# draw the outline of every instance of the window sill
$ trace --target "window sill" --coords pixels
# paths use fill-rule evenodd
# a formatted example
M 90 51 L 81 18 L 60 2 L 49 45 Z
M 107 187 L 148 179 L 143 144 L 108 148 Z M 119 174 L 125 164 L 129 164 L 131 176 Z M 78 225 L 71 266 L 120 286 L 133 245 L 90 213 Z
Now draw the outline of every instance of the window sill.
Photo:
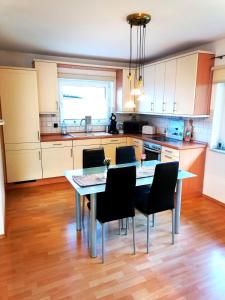
M 209 149 L 214 152 L 221 153 L 221 154 L 225 154 L 225 148 L 224 150 L 213 148 Z

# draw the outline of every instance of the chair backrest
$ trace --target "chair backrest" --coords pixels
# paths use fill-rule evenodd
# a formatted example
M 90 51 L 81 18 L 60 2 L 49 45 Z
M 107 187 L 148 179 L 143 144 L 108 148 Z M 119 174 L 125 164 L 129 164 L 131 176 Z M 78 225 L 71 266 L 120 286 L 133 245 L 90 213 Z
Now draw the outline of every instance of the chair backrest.
M 174 208 L 174 195 L 178 176 L 179 162 L 174 161 L 176 162 L 171 162 L 159 164 L 156 167 L 152 185 L 150 191 L 150 198 L 148 204 L 148 211 L 151 212 L 158 212 Z
M 121 147 L 117 147 L 116 150 L 116 164 L 120 164 L 136 162 L 135 150 L 133 146 L 123 146 Z
M 136 182 L 136 166 L 128 166 L 130 167 L 115 168 L 109 169 L 107 174 L 106 187 L 105 192 L 97 195 L 97 219 L 101 222 L 107 222 L 124 218 L 131 217 L 135 216 L 134 207 L 134 198 Z
M 83 149 L 83 168 L 87 168 L 96 167 L 104 166 L 104 161 L 105 157 L 104 150 L 103 148 L 97 148 L 93 149 Z

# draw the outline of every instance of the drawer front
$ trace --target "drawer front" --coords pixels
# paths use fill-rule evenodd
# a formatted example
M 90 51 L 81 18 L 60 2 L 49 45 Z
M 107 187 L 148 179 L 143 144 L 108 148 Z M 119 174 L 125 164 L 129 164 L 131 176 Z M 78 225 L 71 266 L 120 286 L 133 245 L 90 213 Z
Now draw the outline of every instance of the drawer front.
M 179 157 L 173 156 L 168 154 L 162 153 L 161 156 L 161 162 L 168 162 L 179 161 Z
M 110 144 L 124 144 L 125 142 L 125 145 L 127 141 L 126 138 L 104 138 L 106 139 L 102 139 L 102 143 L 103 145 Z
M 5 146 L 5 150 L 8 151 L 26 150 L 29 150 L 40 149 L 40 143 L 14 143 L 16 144 L 12 143 L 6 143 Z
M 162 153 L 164 153 L 166 155 L 175 157 L 179 158 L 179 150 L 167 147 L 164 147 L 163 145 L 162 149 Z
M 84 146 L 88 145 L 86 146 L 91 145 L 100 145 L 101 143 L 101 139 L 83 139 L 79 140 L 73 140 L 73 146 Z
M 57 141 L 53 142 L 43 142 L 41 143 L 41 147 L 42 149 L 49 148 L 57 148 L 68 147 L 72 147 L 72 141 Z

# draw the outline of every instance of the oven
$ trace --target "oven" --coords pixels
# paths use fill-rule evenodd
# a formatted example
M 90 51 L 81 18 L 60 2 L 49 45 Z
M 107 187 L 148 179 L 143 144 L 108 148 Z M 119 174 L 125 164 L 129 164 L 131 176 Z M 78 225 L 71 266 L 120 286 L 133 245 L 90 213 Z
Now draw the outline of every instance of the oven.
M 161 161 L 161 156 L 162 146 L 157 144 L 155 144 L 145 141 L 143 145 L 144 151 L 145 156 L 146 154 L 146 161 L 153 160 L 157 160 Z

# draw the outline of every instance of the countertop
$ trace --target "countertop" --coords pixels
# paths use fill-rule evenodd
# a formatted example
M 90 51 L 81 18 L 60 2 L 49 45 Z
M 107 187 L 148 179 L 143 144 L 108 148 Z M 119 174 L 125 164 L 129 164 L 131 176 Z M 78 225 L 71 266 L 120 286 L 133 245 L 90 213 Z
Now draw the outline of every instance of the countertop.
M 72 133 L 70 134 L 65 135 L 57 134 L 42 134 L 41 137 L 41 142 L 50 142 L 59 141 L 78 140 L 86 139 L 111 138 L 119 138 L 128 137 L 140 139 L 144 141 L 148 141 L 160 145 L 169 147 L 180 150 L 190 149 L 201 148 L 206 148 L 208 143 L 204 143 L 196 141 L 187 142 L 183 141 L 175 141 L 177 140 L 169 141 L 157 141 L 152 138 L 160 135 L 155 135 L 133 134 L 115 134 L 99 133 L 95 135 L 82 135 L 82 133 Z

